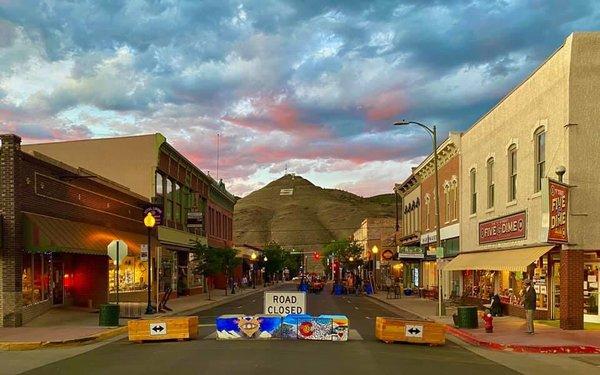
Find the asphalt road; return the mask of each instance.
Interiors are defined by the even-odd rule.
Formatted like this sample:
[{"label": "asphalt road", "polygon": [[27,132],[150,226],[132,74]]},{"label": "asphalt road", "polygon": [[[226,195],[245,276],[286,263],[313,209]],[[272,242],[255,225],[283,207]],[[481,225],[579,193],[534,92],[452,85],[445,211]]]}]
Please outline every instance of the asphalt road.
[{"label": "asphalt road", "polygon": [[[135,344],[123,339],[103,346],[91,351],[32,370],[26,374],[152,374],[156,373],[171,374],[278,374],[292,375],[297,374],[429,374],[437,373],[450,374],[515,374],[510,369],[483,358],[450,342],[441,347],[404,344],[385,344],[377,341],[374,336],[375,316],[401,316],[405,318],[415,318],[409,314],[398,314],[383,305],[365,297],[347,297],[331,296],[326,289],[321,295],[310,294],[307,301],[309,313],[316,315],[327,313],[346,314],[350,320],[351,340],[346,342],[286,341],[275,340],[263,341],[218,341],[214,339],[214,320],[217,315],[242,313],[249,314],[262,313],[263,299],[261,294],[251,295],[239,300],[198,313],[200,320],[200,339],[187,342],[170,342]],[[290,284],[283,289],[293,289]]]}]

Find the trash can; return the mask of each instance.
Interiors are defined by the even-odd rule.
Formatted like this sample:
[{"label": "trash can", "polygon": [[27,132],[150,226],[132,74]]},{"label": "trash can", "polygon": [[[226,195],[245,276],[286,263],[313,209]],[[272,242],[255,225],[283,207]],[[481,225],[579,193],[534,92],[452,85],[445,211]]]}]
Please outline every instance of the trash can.
[{"label": "trash can", "polygon": [[478,328],[477,308],[474,306],[459,306],[457,313],[457,326],[460,328]]},{"label": "trash can", "polygon": [[100,306],[99,319],[99,326],[119,326],[120,306],[116,304],[104,304]]},{"label": "trash can", "polygon": [[373,294],[373,288],[371,284],[366,284],[365,287],[365,293],[369,295]]},{"label": "trash can", "polygon": [[334,284],[334,295],[342,295],[343,293],[343,285],[339,284]]}]

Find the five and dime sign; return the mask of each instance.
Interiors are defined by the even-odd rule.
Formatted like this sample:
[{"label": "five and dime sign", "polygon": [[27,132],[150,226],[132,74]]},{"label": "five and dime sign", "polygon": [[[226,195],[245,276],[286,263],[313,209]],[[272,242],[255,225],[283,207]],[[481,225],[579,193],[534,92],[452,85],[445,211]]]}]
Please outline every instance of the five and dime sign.
[{"label": "five and dime sign", "polygon": [[273,292],[264,292],[264,314],[271,314],[284,315],[291,314],[299,314],[306,313],[306,294],[303,292],[287,292],[273,291]]},{"label": "five and dime sign", "polygon": [[479,225],[479,244],[493,243],[494,242],[524,238],[526,234],[526,212],[522,211],[506,216],[482,222]]},{"label": "five and dime sign", "polygon": [[568,233],[567,229],[568,219],[568,186],[550,179],[546,179],[542,181],[543,195],[547,199],[543,202],[542,223],[542,234],[541,239],[543,242],[556,243],[568,243]]}]

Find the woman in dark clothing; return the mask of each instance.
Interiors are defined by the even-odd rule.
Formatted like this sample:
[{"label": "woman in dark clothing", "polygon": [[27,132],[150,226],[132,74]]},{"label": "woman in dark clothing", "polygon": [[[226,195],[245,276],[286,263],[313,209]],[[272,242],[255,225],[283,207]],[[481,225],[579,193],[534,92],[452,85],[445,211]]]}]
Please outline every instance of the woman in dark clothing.
[{"label": "woman in dark clothing", "polygon": [[491,303],[490,312],[492,316],[501,316],[502,312],[500,300],[500,296],[496,293],[492,296]]}]

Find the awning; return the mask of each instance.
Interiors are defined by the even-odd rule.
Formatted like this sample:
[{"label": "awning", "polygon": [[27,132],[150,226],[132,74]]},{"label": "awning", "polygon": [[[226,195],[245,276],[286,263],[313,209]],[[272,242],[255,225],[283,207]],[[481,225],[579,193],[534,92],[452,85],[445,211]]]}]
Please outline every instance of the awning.
[{"label": "awning", "polygon": [[100,226],[29,213],[25,213],[24,226],[25,249],[30,252],[61,252],[96,255],[107,255],[107,246],[112,240],[119,239],[127,243],[129,255],[138,255],[140,251],[140,244],[148,243],[146,236],[135,233],[115,230]]},{"label": "awning", "polygon": [[553,248],[553,246],[539,246],[533,247],[503,250],[495,250],[484,252],[462,253],[457,256],[442,269],[445,271],[470,270],[501,270],[519,272],[525,272],[527,267]]}]

